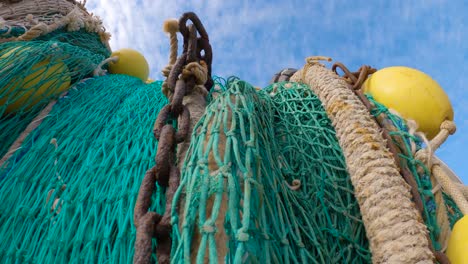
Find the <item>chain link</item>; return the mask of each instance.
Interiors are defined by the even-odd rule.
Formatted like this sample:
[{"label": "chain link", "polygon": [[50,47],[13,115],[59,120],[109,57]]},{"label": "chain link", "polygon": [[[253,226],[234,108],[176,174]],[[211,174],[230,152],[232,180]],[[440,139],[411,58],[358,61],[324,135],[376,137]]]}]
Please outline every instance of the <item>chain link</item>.
[{"label": "chain link", "polygon": [[[184,40],[183,53],[175,62],[167,79],[166,84],[171,92],[169,96],[169,104],[162,108],[155,122],[153,130],[154,136],[159,142],[156,157],[156,165],[147,171],[141,185],[134,211],[134,223],[137,229],[135,248],[134,263],[142,264],[150,263],[152,252],[152,239],[156,237],[157,243],[156,255],[159,264],[170,263],[171,239],[171,213],[173,197],[179,185],[180,179],[180,172],[176,164],[176,146],[185,141],[190,132],[190,113],[188,109],[183,103],[183,98],[192,91],[195,85],[199,84],[200,79],[192,74],[181,74],[188,64],[195,62],[207,67],[207,73],[208,77],[203,85],[208,91],[213,85],[211,74],[212,52],[207,33],[199,19],[193,12],[183,14],[179,21],[179,28]],[[155,190],[156,181],[162,187],[166,187],[166,200],[165,211],[163,215],[149,211],[151,206],[151,198]],[[188,19],[193,23],[187,27]],[[177,123],[177,130],[172,124]],[[199,33],[200,37],[196,38]]]},{"label": "chain link", "polygon": [[337,69],[339,68],[344,72],[344,76],[341,77],[345,79],[346,83],[347,82],[352,86],[353,90],[357,90],[361,88],[362,85],[369,75],[375,73],[376,69],[366,65],[361,66],[357,72],[350,72],[346,66],[339,62],[336,62],[332,67],[332,71],[333,71],[338,75]]}]

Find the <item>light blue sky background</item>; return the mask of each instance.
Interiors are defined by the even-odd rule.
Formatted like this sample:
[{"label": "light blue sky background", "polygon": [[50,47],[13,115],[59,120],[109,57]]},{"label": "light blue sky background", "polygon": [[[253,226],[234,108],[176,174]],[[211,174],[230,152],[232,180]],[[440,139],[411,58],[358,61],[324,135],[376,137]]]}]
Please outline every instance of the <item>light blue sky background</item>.
[{"label": "light blue sky background", "polygon": [[364,0],[342,1],[305,0],[301,1],[225,1],[221,0],[205,1],[178,1],[156,0],[124,1],[110,0],[90,1],[87,5],[88,9],[103,19],[107,29],[112,35],[111,46],[114,50],[126,47],[137,49],[146,56],[150,64],[152,78],[162,79],[160,71],[168,61],[169,42],[162,30],[163,21],[169,18],[178,18],[184,11],[194,11],[199,15],[208,31],[214,53],[213,74],[224,77],[235,75],[257,86],[265,87],[272,75],[283,67],[303,67],[305,57],[313,55],[324,55],[344,63],[351,69],[356,69],[363,63],[378,68],[399,65],[417,68],[429,74],[444,88],[453,104],[458,131],[435,153],[443,160],[461,177],[464,183],[468,183],[468,98],[467,89],[468,79],[468,0],[416,0],[368,1]]}]

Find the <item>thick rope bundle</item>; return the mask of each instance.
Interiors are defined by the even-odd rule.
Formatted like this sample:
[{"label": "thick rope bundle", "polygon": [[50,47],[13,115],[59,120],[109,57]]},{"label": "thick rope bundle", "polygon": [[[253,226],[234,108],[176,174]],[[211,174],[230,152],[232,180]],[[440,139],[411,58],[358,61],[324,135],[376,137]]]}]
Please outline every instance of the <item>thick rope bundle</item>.
[{"label": "thick rope bundle", "polygon": [[429,247],[429,242],[426,237],[428,231],[412,201],[408,186],[400,175],[397,166],[382,137],[379,128],[357,96],[349,89],[344,81],[331,71],[320,65],[308,61],[307,67],[299,71],[293,76],[292,80],[305,82],[311,87],[323,103],[329,117],[332,121],[336,130],[340,145],[345,155],[347,167],[355,190],[355,195],[358,200],[370,245],[374,263],[407,263],[432,262],[434,257]]},{"label": "thick rope bundle", "polygon": [[81,29],[98,34],[105,45],[110,49],[108,42],[111,35],[106,32],[101,19],[98,17],[88,13],[82,4],[75,1],[65,0],[26,0],[13,3],[1,3],[0,14],[0,31],[1,35],[0,42],[11,41],[29,41],[48,34],[59,29],[65,29],[70,32],[77,31]]},{"label": "thick rope bundle", "polygon": [[44,23],[47,25],[51,25],[58,19],[64,17],[72,11],[76,6],[75,1],[63,0],[23,0],[10,3],[4,1],[1,4],[0,15],[8,24],[12,26],[14,25],[23,26],[28,29],[40,23]]}]

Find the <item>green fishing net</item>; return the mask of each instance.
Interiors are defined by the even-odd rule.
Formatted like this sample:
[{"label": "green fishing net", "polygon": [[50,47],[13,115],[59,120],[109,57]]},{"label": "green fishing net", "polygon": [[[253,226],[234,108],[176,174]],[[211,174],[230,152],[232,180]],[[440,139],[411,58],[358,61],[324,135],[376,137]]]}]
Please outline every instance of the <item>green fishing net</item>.
[{"label": "green fishing net", "polygon": [[[234,78],[227,82],[227,90],[219,94],[207,108],[205,114],[195,128],[185,162],[180,186],[175,202],[183,201],[184,215],[178,215],[174,207],[173,214],[174,225],[173,232],[173,262],[178,263],[190,261],[190,247],[194,247],[198,263],[203,263],[202,258],[218,259],[216,248],[219,243],[224,243],[228,250],[227,263],[369,263],[371,257],[359,209],[335,132],[319,100],[306,85],[294,83],[278,83],[259,91],[247,83]],[[216,241],[214,237],[216,229],[215,222],[224,218],[224,227],[231,239],[227,241]],[[227,200],[226,215],[217,214],[222,202]],[[200,236],[199,244],[192,245],[192,239],[196,235]],[[206,207],[209,199],[213,200],[213,209]]]},{"label": "green fishing net", "polygon": [[[227,263],[370,263],[371,255],[359,209],[335,132],[320,101],[307,85],[287,82],[273,84],[260,91],[238,78],[223,79],[215,78],[216,85],[209,95],[209,105],[194,130],[183,167],[181,184],[174,199],[172,214],[172,263],[190,262],[190,248],[199,264],[204,258],[217,261],[219,242],[228,249],[227,256],[220,256]],[[123,75],[110,75],[83,80],[57,101],[52,111],[27,138],[19,149],[0,169],[0,263],[132,263],[136,230],[133,224],[133,211],[141,182],[146,171],[154,165],[157,143],[152,133],[152,127],[159,111],[167,102],[161,91],[161,81],[147,85],[135,78]],[[435,210],[425,169],[418,177],[419,191],[426,202],[424,218],[433,238],[439,230],[433,218]],[[410,148],[413,142],[420,147],[418,139],[409,134],[403,123],[381,106],[375,115],[385,111],[400,131],[391,135],[404,138],[405,146]],[[158,186],[152,197],[152,211],[163,213],[165,203],[164,190]],[[220,220],[229,237],[228,241],[215,241],[216,223]],[[419,165],[410,154],[401,157],[417,171]],[[223,202],[227,213],[218,213]],[[158,245],[153,238],[153,253]],[[177,203],[184,209],[178,212]],[[156,262],[155,253],[151,259]]]},{"label": "green fishing net", "polygon": [[99,35],[92,32],[87,32],[84,28],[77,31],[70,32],[63,29],[59,29],[38,38],[35,40],[53,41],[57,41],[63,43],[67,43],[76,47],[82,48],[87,50],[95,54],[101,55],[107,58],[111,53],[109,49],[103,44]]},{"label": "green fishing net", "polygon": [[[52,111],[28,137],[21,147],[0,170],[0,263],[132,263],[136,230],[133,224],[133,210],[140,185],[146,171],[154,165],[157,143],[151,131],[159,110],[167,103],[161,92],[161,81],[146,85],[138,79],[123,75],[110,75],[86,80],[73,87],[67,95],[59,100]],[[164,210],[164,199],[159,188],[154,197],[153,210]]]},{"label": "green fishing net", "polygon": [[[12,143],[48,102],[57,97],[68,89],[71,85],[84,78],[91,75],[93,71],[100,62],[105,59],[108,53],[97,35],[80,31],[67,33],[59,31],[50,34],[38,40],[31,41],[9,42],[0,44],[0,158],[6,153]],[[85,47],[87,43],[90,47]]]},{"label": "green fishing net", "polygon": [[0,39],[5,39],[12,38],[20,36],[26,32],[26,28],[21,26],[14,26],[2,25],[4,26],[0,27]]}]

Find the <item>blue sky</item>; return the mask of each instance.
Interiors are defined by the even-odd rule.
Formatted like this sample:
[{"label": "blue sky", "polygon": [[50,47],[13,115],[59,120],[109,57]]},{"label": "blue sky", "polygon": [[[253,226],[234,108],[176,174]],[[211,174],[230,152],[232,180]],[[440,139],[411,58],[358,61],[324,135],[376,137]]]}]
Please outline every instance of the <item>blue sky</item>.
[{"label": "blue sky", "polygon": [[283,68],[290,67],[301,68],[305,58],[312,55],[325,55],[343,63],[353,70],[364,64],[379,68],[399,65],[417,68],[427,73],[443,87],[451,100],[455,113],[455,122],[459,130],[435,153],[443,160],[461,177],[464,183],[468,184],[468,160],[465,156],[468,148],[468,26],[467,18],[468,4],[465,0],[417,0],[367,1],[363,0],[343,1],[320,1],[314,0],[292,1],[233,1],[229,0],[195,1],[139,0],[135,1],[100,0],[88,2],[87,6],[89,10],[103,19],[107,30],[112,34],[111,49],[131,48],[141,51],[150,63],[152,79],[162,79],[160,71],[168,61],[169,42],[162,30],[163,21],[169,18],[177,18],[186,11],[193,11],[198,14],[208,31],[214,54],[213,74],[224,77],[235,75],[257,86],[265,87],[274,73]]}]

